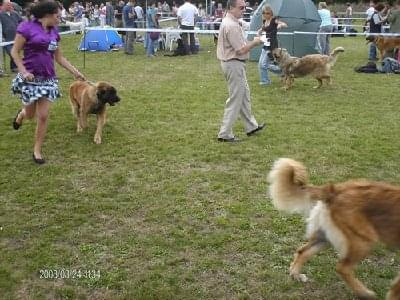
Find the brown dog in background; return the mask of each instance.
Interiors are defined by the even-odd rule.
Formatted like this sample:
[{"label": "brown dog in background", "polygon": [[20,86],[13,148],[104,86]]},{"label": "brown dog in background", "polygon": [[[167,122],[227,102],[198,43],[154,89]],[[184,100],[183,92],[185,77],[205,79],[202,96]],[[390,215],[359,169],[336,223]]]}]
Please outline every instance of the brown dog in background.
[{"label": "brown dog in background", "polygon": [[318,80],[318,85],[313,88],[317,88],[321,87],[323,83],[324,78],[329,85],[331,82],[330,71],[331,67],[335,64],[337,57],[340,52],[344,52],[344,47],[336,47],[329,56],[327,55],[315,54],[307,55],[301,58],[291,56],[287,50],[283,48],[276,48],[271,52],[278,63],[283,73],[284,89],[286,90],[290,88],[294,82],[294,78],[310,75]]},{"label": "brown dog in background", "polygon": [[110,106],[114,106],[120,99],[115,88],[110,84],[106,82],[98,82],[94,84],[84,81],[76,81],[71,84],[69,93],[72,110],[77,119],[77,132],[81,132],[87,125],[87,118],[89,114],[96,114],[97,118],[97,126],[94,141],[96,144],[100,144],[102,140],[102,129],[106,121],[106,105],[108,102]]},{"label": "brown dog in background", "polygon": [[368,42],[372,42],[375,43],[375,44],[378,49],[380,53],[380,59],[381,61],[385,58],[386,54],[393,50],[397,48],[400,49],[400,37],[394,37],[375,35],[377,36],[371,36],[367,37]]},{"label": "brown dog in background", "polygon": [[[359,298],[366,299],[375,299],[375,293],[364,286],[354,275],[354,268],[361,260],[367,257],[373,245],[377,242],[381,242],[392,247],[400,248],[400,187],[381,182],[376,182],[364,180],[356,180],[320,186],[309,185],[307,169],[300,163],[289,158],[281,158],[275,162],[268,178],[270,183],[269,191],[273,204],[277,209],[292,213],[299,212],[307,215],[307,234],[308,242],[303,246],[297,249],[290,267],[290,275],[296,279],[304,282],[308,281],[306,275],[300,273],[304,263],[321,250],[329,243],[337,250],[340,258],[336,268],[337,272]],[[391,300],[400,299],[400,275],[394,281],[386,299]]]}]

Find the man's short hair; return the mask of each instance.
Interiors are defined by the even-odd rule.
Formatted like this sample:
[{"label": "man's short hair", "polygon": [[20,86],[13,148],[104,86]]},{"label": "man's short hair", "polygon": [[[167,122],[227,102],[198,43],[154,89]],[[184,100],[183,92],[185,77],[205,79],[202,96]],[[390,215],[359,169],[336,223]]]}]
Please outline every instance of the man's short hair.
[{"label": "man's short hair", "polygon": [[226,6],[228,11],[229,10],[233,8],[236,7],[237,1],[238,0],[228,0]]}]

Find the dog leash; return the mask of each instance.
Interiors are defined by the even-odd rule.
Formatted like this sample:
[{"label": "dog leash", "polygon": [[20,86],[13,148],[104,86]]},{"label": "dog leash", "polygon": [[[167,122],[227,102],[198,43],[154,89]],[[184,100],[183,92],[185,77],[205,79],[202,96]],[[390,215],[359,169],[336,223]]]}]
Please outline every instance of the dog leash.
[{"label": "dog leash", "polygon": [[85,80],[87,83],[93,86],[96,84],[94,82],[89,80]]}]

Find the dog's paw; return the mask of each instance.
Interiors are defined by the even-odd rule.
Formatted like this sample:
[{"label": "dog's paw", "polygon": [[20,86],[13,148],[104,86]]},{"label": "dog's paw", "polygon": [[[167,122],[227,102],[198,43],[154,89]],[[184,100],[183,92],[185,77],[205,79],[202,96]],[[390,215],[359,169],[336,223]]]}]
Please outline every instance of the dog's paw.
[{"label": "dog's paw", "polygon": [[101,144],[101,137],[96,135],[94,138],[94,143],[99,144]]},{"label": "dog's paw", "polygon": [[306,283],[308,281],[308,277],[304,274],[300,273],[292,273],[294,274],[290,274],[293,279],[303,283]]},{"label": "dog's paw", "polygon": [[77,133],[81,133],[83,130],[81,127],[77,127]]},{"label": "dog's paw", "polygon": [[[377,298],[376,294],[372,291],[367,289],[368,290],[366,290],[361,293],[359,293],[355,296],[357,296],[357,299],[368,300],[370,300],[377,299]],[[394,299],[398,299],[397,297]]]}]

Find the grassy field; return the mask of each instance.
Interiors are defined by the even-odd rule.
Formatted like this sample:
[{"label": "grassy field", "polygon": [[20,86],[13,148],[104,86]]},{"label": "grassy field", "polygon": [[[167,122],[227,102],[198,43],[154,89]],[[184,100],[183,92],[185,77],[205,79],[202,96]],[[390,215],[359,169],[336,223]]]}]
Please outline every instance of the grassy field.
[{"label": "grassy field", "polygon": [[[92,81],[107,80],[116,86],[122,99],[118,105],[109,109],[101,145],[94,145],[95,118],[91,117],[89,129],[78,135],[68,102],[68,87],[73,78],[65,70],[58,69],[63,96],[51,109],[49,128],[43,151],[47,164],[36,166],[31,159],[35,122],[25,122],[19,131],[12,130],[11,122],[21,103],[9,91],[11,77],[0,78],[0,299],[352,299],[352,294],[335,273],[336,254],[330,249],[315,257],[304,267],[311,280],[305,284],[294,282],[288,277],[288,268],[294,250],[304,242],[304,221],[298,216],[281,215],[274,210],[267,196],[266,174],[274,160],[280,157],[290,157],[304,162],[309,168],[312,182],[316,184],[358,177],[400,183],[399,75],[357,74],[352,68],[366,63],[367,49],[363,38],[334,38],[333,46],[343,46],[346,50],[333,69],[333,86],[313,91],[314,79],[297,79],[292,90],[284,92],[277,76],[270,87],[260,87],[256,62],[247,63],[254,115],[259,122],[266,121],[269,127],[258,135],[247,139],[240,121],[235,124],[235,133],[245,141],[233,145],[215,141],[228,93],[211,37],[202,37],[202,51],[196,56],[146,58],[142,44],[136,44],[134,56],[125,56],[122,51],[109,53],[87,53],[83,69],[83,54],[76,50],[80,36],[63,37],[62,47],[66,56]],[[379,246],[358,268],[359,277],[382,298],[399,269],[400,256]],[[63,277],[51,270],[64,270]]]}]

